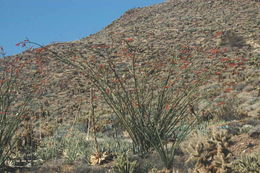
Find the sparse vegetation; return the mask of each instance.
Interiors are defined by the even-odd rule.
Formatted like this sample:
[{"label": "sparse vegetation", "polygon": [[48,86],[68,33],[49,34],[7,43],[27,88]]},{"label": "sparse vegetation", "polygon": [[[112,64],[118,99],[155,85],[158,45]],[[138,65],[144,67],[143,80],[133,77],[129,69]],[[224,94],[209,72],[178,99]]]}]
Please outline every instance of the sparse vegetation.
[{"label": "sparse vegetation", "polygon": [[128,157],[129,157],[127,153],[128,152],[123,152],[125,153],[120,154],[116,160],[116,163],[112,170],[113,173],[137,173],[137,162],[135,161],[130,161]]},{"label": "sparse vegetation", "polygon": [[[26,166],[38,170],[51,163],[61,172],[76,172],[100,170],[100,172],[181,172],[213,173],[246,172],[256,172],[259,168],[259,158],[255,156],[240,157],[241,152],[252,153],[260,149],[257,130],[259,109],[259,70],[257,41],[255,12],[259,4],[252,1],[215,1],[210,3],[200,0],[186,2],[175,0],[152,7],[131,10],[101,32],[82,40],[69,43],[58,43],[45,46],[26,40],[17,44],[24,46],[29,45],[34,47],[17,56],[0,59],[0,167],[9,166],[14,169]],[[6,62],[12,62],[17,66],[29,65],[21,71],[9,73],[4,69]],[[234,138],[240,135],[247,136],[248,143],[236,143]],[[42,89],[41,95],[28,95],[32,89],[38,90]],[[247,134],[255,127],[253,137]],[[240,146],[244,146],[243,150],[236,152]],[[19,74],[19,80],[12,74]],[[187,143],[191,143],[186,153]],[[132,16],[137,24],[133,25]],[[0,54],[5,53],[0,47]],[[40,79],[38,85],[34,84]],[[186,160],[189,153],[190,159]],[[151,163],[148,167],[145,163]],[[160,13],[155,12],[159,9]]]}]

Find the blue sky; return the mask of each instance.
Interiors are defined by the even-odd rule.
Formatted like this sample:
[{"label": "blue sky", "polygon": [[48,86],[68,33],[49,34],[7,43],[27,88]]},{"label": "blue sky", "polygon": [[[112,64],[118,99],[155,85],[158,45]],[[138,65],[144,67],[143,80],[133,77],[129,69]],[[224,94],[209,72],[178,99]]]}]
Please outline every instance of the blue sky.
[{"label": "blue sky", "polygon": [[125,11],[132,8],[141,7],[164,2],[164,0],[0,0],[0,47],[4,48],[7,55],[12,55],[23,51],[24,49],[15,46],[16,43],[25,39],[26,37],[33,41],[43,44],[47,44],[53,42],[59,42],[77,40],[99,31],[116,19],[120,17]]}]

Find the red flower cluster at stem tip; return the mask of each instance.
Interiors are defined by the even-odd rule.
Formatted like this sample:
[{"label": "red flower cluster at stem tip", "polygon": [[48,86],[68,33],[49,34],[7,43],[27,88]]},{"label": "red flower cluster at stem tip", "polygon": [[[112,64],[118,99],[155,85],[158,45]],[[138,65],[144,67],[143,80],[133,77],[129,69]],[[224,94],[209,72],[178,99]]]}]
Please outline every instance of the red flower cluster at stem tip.
[{"label": "red flower cluster at stem tip", "polygon": [[110,89],[108,88],[106,88],[105,91],[107,94],[110,94]]},{"label": "red flower cluster at stem tip", "polygon": [[220,58],[221,63],[222,62],[229,61],[231,59],[227,58]]},{"label": "red flower cluster at stem tip", "polygon": [[16,44],[17,48],[18,46],[25,47],[28,42],[29,44],[29,40],[27,40],[29,39],[25,40]]},{"label": "red flower cluster at stem tip", "polygon": [[228,66],[231,67],[236,67],[238,65],[235,63],[229,63]]},{"label": "red flower cluster at stem tip", "polygon": [[226,93],[228,93],[232,91],[232,88],[227,88],[223,91]]},{"label": "red flower cluster at stem tip", "polygon": [[168,103],[165,107],[165,108],[168,112],[171,108],[171,107]]},{"label": "red flower cluster at stem tip", "polygon": [[223,100],[222,102],[220,102],[216,105],[218,106],[226,104],[225,103]]},{"label": "red flower cluster at stem tip", "polygon": [[221,50],[219,49],[211,49],[210,52],[212,54],[216,54],[221,53]]},{"label": "red flower cluster at stem tip", "polygon": [[132,38],[125,38],[125,41],[129,42],[133,42],[135,40]]},{"label": "red flower cluster at stem tip", "polygon": [[187,68],[189,64],[184,64],[186,65],[183,65],[179,68],[183,69],[186,69]]},{"label": "red flower cluster at stem tip", "polygon": [[101,69],[105,67],[105,65],[103,64],[99,64],[99,68]]},{"label": "red flower cluster at stem tip", "polygon": [[218,37],[222,35],[223,32],[221,31],[219,31],[215,33],[214,37]]},{"label": "red flower cluster at stem tip", "polygon": [[37,53],[38,53],[42,52],[46,49],[42,48],[38,48],[33,50]]},{"label": "red flower cluster at stem tip", "polygon": [[95,94],[92,98],[92,100],[96,100],[97,98],[97,96]]}]

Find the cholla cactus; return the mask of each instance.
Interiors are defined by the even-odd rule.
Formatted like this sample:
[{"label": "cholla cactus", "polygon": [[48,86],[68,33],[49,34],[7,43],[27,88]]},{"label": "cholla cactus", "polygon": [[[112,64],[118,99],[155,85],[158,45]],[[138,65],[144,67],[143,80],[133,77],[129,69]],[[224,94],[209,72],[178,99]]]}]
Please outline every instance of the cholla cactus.
[{"label": "cholla cactus", "polygon": [[223,153],[219,152],[218,151],[216,156],[215,156],[211,166],[213,171],[214,169],[216,172],[217,173],[226,173],[230,172],[231,168],[231,164],[229,162],[231,154],[226,155]]},{"label": "cholla cactus", "polygon": [[231,154],[227,148],[229,144],[230,137],[227,133],[226,131],[217,132],[215,131],[214,130],[212,138],[208,140],[205,142],[201,142],[194,146],[191,143],[187,151],[191,153],[190,157],[188,161],[192,159],[197,161],[196,162],[195,169],[191,172],[196,173],[209,173],[207,172],[216,173],[226,173],[230,172],[231,168],[230,159]]}]

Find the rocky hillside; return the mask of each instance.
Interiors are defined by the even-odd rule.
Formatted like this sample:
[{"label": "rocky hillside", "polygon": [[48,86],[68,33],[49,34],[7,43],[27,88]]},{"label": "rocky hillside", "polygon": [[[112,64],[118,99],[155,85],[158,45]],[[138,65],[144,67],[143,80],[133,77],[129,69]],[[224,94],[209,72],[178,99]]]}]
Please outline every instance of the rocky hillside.
[{"label": "rocky hillside", "polygon": [[[254,156],[243,159],[242,155],[259,154],[260,148],[259,134],[260,130],[260,15],[260,1],[254,0],[168,0],[163,3],[147,7],[128,10],[119,18],[99,32],[77,41],[58,43],[43,46],[28,40],[17,44],[23,47],[27,45],[29,49],[20,54],[0,59],[0,113],[4,115],[10,115],[9,108],[19,116],[16,111],[29,96],[31,112],[21,113],[23,121],[18,123],[17,142],[5,164],[7,168],[20,170],[25,173],[36,172],[106,172],[120,165],[124,167],[130,163],[130,168],[137,161],[140,172],[173,172],[165,169],[165,165],[160,153],[153,150],[145,157],[139,157],[135,152],[135,148],[133,144],[130,131],[121,128],[125,125],[134,124],[133,129],[144,123],[146,119],[150,120],[143,105],[159,105],[154,109],[159,112],[157,117],[162,117],[163,123],[155,126],[163,129],[168,119],[163,119],[165,114],[178,114],[175,125],[170,124],[173,134],[164,141],[160,139],[160,145],[167,146],[171,144],[176,144],[178,148],[174,152],[174,158],[172,166],[179,172],[187,173],[192,171],[201,172],[217,172],[225,168],[230,172],[230,164],[237,165],[236,172],[247,172],[252,169],[259,170],[259,156]],[[124,86],[129,93],[133,91],[135,95],[121,105],[122,98],[127,94],[118,96],[115,105],[120,107],[119,112],[124,115],[131,114],[134,120],[119,124],[98,93],[96,88],[91,81],[92,69],[96,72],[97,79],[109,84],[102,90],[112,97],[123,90],[112,88],[122,81],[126,82]],[[178,139],[183,137],[178,133],[187,127],[189,122],[195,122],[193,118],[177,123],[184,115],[183,111],[193,115],[199,115],[198,120],[203,120],[178,147]],[[143,90],[148,90],[147,95],[143,94],[141,98],[146,98],[145,103],[136,102],[135,98],[139,91],[133,89],[133,68],[138,77],[145,77],[146,81]],[[6,85],[1,85],[7,81],[3,78],[4,74],[10,77],[13,68],[18,79],[12,83],[19,90],[7,90],[7,97],[2,97]],[[183,91],[194,84],[198,85],[199,92],[195,92],[192,98]],[[123,151],[127,151],[126,158],[130,157],[133,161],[122,161],[118,156]],[[173,74],[166,85],[160,85],[168,72]],[[164,102],[160,103],[159,88],[166,92]],[[172,90],[177,96],[178,100],[171,105],[166,103],[172,99]],[[13,94],[16,100],[11,102],[11,106],[5,104],[2,100],[8,100]],[[158,137],[158,130],[150,132],[147,138],[154,140],[153,135]],[[111,79],[113,68],[120,77]],[[129,67],[134,56],[135,68]],[[141,120],[139,124],[135,125],[138,115]],[[9,130],[4,118],[3,127]],[[157,115],[152,109],[147,113]],[[184,102],[185,108],[177,109]],[[114,64],[107,65],[108,60]],[[124,108],[131,110],[125,113]],[[137,106],[137,111],[132,111]],[[153,144],[154,149],[158,144]],[[87,64],[90,68],[85,68]]]},{"label": "rocky hillside", "polygon": [[[163,3],[147,7],[131,9],[124,13],[120,18],[116,20],[99,32],[77,41],[51,44],[44,47],[56,52],[61,56],[73,59],[80,55],[84,64],[84,59],[94,58],[98,60],[103,58],[99,55],[98,51],[109,57],[113,56],[111,52],[119,51],[122,45],[123,40],[131,39],[131,44],[139,48],[140,52],[138,55],[140,59],[155,58],[162,62],[168,58],[175,56],[177,51],[183,48],[191,50],[190,56],[194,56],[196,61],[203,65],[205,58],[212,57],[212,62],[230,60],[230,65],[233,68],[228,73],[224,74],[223,79],[217,83],[213,81],[209,82],[208,87],[213,87],[218,96],[239,99],[239,107],[251,116],[259,116],[260,106],[260,72],[259,68],[260,62],[260,16],[259,12],[260,6],[259,2],[251,0],[170,0]],[[42,95],[35,99],[35,110],[36,114],[49,114],[57,116],[68,116],[80,114],[88,109],[88,95],[91,83],[82,78],[78,72],[71,67],[55,60],[54,54],[49,51],[38,49],[28,50],[20,54],[2,59],[1,64],[15,60],[17,64],[30,60],[29,66],[22,72],[23,80],[28,83],[36,79],[42,80],[45,86]],[[229,89],[227,93],[218,87],[220,83]],[[39,74],[37,70],[39,65],[43,73]],[[231,75],[234,70],[235,74]]]}]

